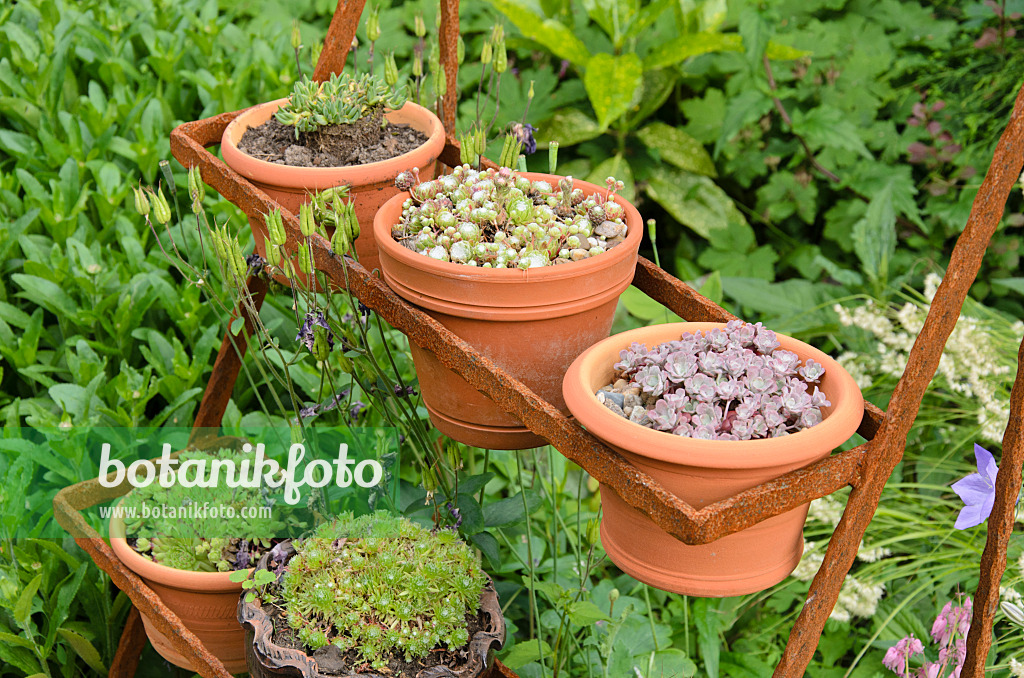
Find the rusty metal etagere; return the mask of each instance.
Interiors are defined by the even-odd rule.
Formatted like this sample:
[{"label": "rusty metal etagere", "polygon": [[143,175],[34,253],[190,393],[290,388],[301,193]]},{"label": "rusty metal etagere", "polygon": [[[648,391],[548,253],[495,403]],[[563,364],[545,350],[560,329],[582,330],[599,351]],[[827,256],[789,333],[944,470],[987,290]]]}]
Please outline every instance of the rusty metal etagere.
[{"label": "rusty metal etagere", "polygon": [[[903,455],[906,438],[990,240],[999,223],[1008,196],[1024,165],[1024,93],[1022,89],[939,289],[885,413],[867,403],[859,432],[868,442],[698,510],[673,495],[419,309],[409,305],[354,260],[332,254],[326,240],[313,236],[315,266],[341,287],[345,283],[362,302],[481,391],[671,535],[687,544],[706,544],[850,485],[853,489],[774,675],[791,678],[803,675],[882,494],[883,487]],[[78,511],[126,491],[100,488],[95,480],[63,490],[55,501],[55,515],[134,603],[110,676],[133,676],[145,640],[138,612],[153,620],[204,677],[226,678],[226,671],[135,574],[123,567],[97,533],[90,529]],[[1012,390],[1010,422],[1005,435],[995,505],[991,514],[962,677],[979,678],[983,674],[1014,515],[1024,451],[1024,370],[1019,370]],[[184,166],[200,166],[203,180],[253,218],[280,206],[206,150],[219,143],[224,129],[241,111],[183,124],[171,132],[171,151]],[[641,257],[632,284],[688,321],[727,321],[734,316]],[[245,351],[245,341],[226,334],[195,422],[196,428],[219,426]],[[342,70],[366,0],[339,0],[314,77],[320,80]],[[450,92],[456,92],[459,0],[441,0],[440,46]],[[458,144],[453,135],[456,100],[445,98],[442,112],[448,140],[439,161],[451,166],[459,164]],[[248,286],[259,307],[266,292],[266,282],[252,277]],[[289,240],[300,238],[298,218],[284,211]],[[515,678],[511,671],[497,663],[491,675]],[[252,318],[246,316],[245,338],[252,334]],[[1024,342],[1017,363],[1024,363]]]}]

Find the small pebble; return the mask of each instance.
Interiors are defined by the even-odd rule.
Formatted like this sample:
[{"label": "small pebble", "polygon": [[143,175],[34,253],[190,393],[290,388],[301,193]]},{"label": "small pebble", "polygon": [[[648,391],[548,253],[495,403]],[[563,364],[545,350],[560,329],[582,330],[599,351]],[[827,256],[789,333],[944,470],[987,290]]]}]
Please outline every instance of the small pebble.
[{"label": "small pebble", "polygon": [[642,400],[638,395],[632,394],[624,394],[624,409],[643,405],[642,404]]},{"label": "small pebble", "polygon": [[628,420],[643,426],[650,426],[652,423],[647,414],[646,410],[642,407],[634,407]]},{"label": "small pebble", "polygon": [[588,258],[589,254],[588,249],[576,248],[569,251],[570,257],[573,261],[579,261]]},{"label": "small pebble", "polygon": [[606,402],[609,401],[613,402],[621,409],[624,405],[624,396],[622,393],[612,392],[605,392],[605,398]]},{"label": "small pebble", "polygon": [[623,410],[616,404],[612,400],[608,399],[610,400],[605,400],[603,404],[613,413],[619,416],[625,417]]},{"label": "small pebble", "polygon": [[611,239],[619,236],[624,227],[624,224],[620,224],[613,221],[606,220],[596,227],[597,228],[593,231],[599,236]]},{"label": "small pebble", "polygon": [[627,395],[634,395],[639,396],[641,392],[640,387],[632,387],[627,389],[623,392]]},{"label": "small pebble", "polygon": [[612,386],[613,390],[620,392],[624,392],[628,387],[628,382],[624,379],[619,378]]}]

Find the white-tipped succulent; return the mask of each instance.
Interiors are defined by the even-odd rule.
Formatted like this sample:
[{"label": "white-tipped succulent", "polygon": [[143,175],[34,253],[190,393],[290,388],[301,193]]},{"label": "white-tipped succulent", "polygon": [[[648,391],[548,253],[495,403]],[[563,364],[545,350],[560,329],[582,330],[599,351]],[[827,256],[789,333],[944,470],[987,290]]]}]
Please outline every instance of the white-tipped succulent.
[{"label": "white-tipped succulent", "polygon": [[624,208],[614,200],[615,190],[621,190],[622,183],[609,178],[607,191],[586,196],[584,191],[574,187],[572,177],[561,178],[556,187],[543,180],[534,181],[508,168],[477,170],[468,165],[454,168],[452,174],[415,184],[413,173],[403,172],[396,180],[396,186],[411,193],[405,202],[401,220],[392,229],[393,236],[408,248],[434,259],[487,268],[531,268],[579,261],[605,252],[623,242],[627,234]]}]

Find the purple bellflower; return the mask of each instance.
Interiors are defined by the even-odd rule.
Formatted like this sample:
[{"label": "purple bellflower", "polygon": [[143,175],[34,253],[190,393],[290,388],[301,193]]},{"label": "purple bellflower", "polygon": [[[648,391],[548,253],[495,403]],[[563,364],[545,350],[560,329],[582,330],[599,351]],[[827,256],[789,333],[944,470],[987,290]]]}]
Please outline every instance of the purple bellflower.
[{"label": "purple bellflower", "polygon": [[974,447],[978,471],[952,484],[952,488],[965,504],[958,515],[955,525],[956,529],[965,529],[979,525],[987,520],[992,510],[995,497],[995,488],[996,476],[999,470],[992,454],[976,443]]}]

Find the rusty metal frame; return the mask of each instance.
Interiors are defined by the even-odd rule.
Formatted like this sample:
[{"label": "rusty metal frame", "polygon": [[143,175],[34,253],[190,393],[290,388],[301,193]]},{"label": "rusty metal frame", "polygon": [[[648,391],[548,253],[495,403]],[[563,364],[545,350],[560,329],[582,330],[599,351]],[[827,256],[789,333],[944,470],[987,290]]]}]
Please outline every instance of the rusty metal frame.
[{"label": "rusty metal frame", "polygon": [[[355,296],[513,415],[670,534],[688,544],[708,543],[849,485],[854,487],[774,676],[803,676],[893,467],[902,459],[906,438],[988,244],[1000,220],[1006,199],[1024,164],[1024,88],[976,199],[968,223],[955,248],[949,267],[886,412],[867,404],[859,432],[868,442],[698,510],[680,500],[422,311],[406,303],[356,261],[331,253],[329,243],[315,235],[312,247],[317,268],[336,284],[347,285]],[[1014,386],[995,505],[982,562],[964,676],[981,676],[989,646],[1000,577],[1006,565],[1006,550],[1024,458],[1024,372],[1020,370]],[[218,144],[225,127],[240,111],[182,124],[171,133],[171,153],[185,166],[199,166],[204,181],[255,219],[280,206],[206,150]],[[124,569],[95,532],[81,544],[142,612],[164,628],[186,656],[195,657],[201,675],[224,677],[223,667],[208,655],[134,574]],[[645,259],[640,258],[632,284],[680,316],[693,321],[725,321],[734,316]],[[343,68],[365,0],[340,0],[314,76],[321,79]],[[240,361],[226,335],[196,422],[216,426],[230,395]],[[441,53],[450,92],[454,92],[457,74],[458,0],[441,2]],[[84,482],[60,494],[54,510],[62,526],[88,529],[77,510],[98,502],[96,488]],[[441,106],[448,139],[440,160],[449,165],[458,164],[458,146],[454,136],[455,97],[448,97]],[[129,656],[118,675],[132,675],[131,656],[140,646],[141,625],[132,613],[117,656]],[[296,216],[283,211],[288,238],[301,238]],[[509,678],[515,675],[497,662],[494,674]],[[1019,359],[1024,365],[1024,342]]]}]

